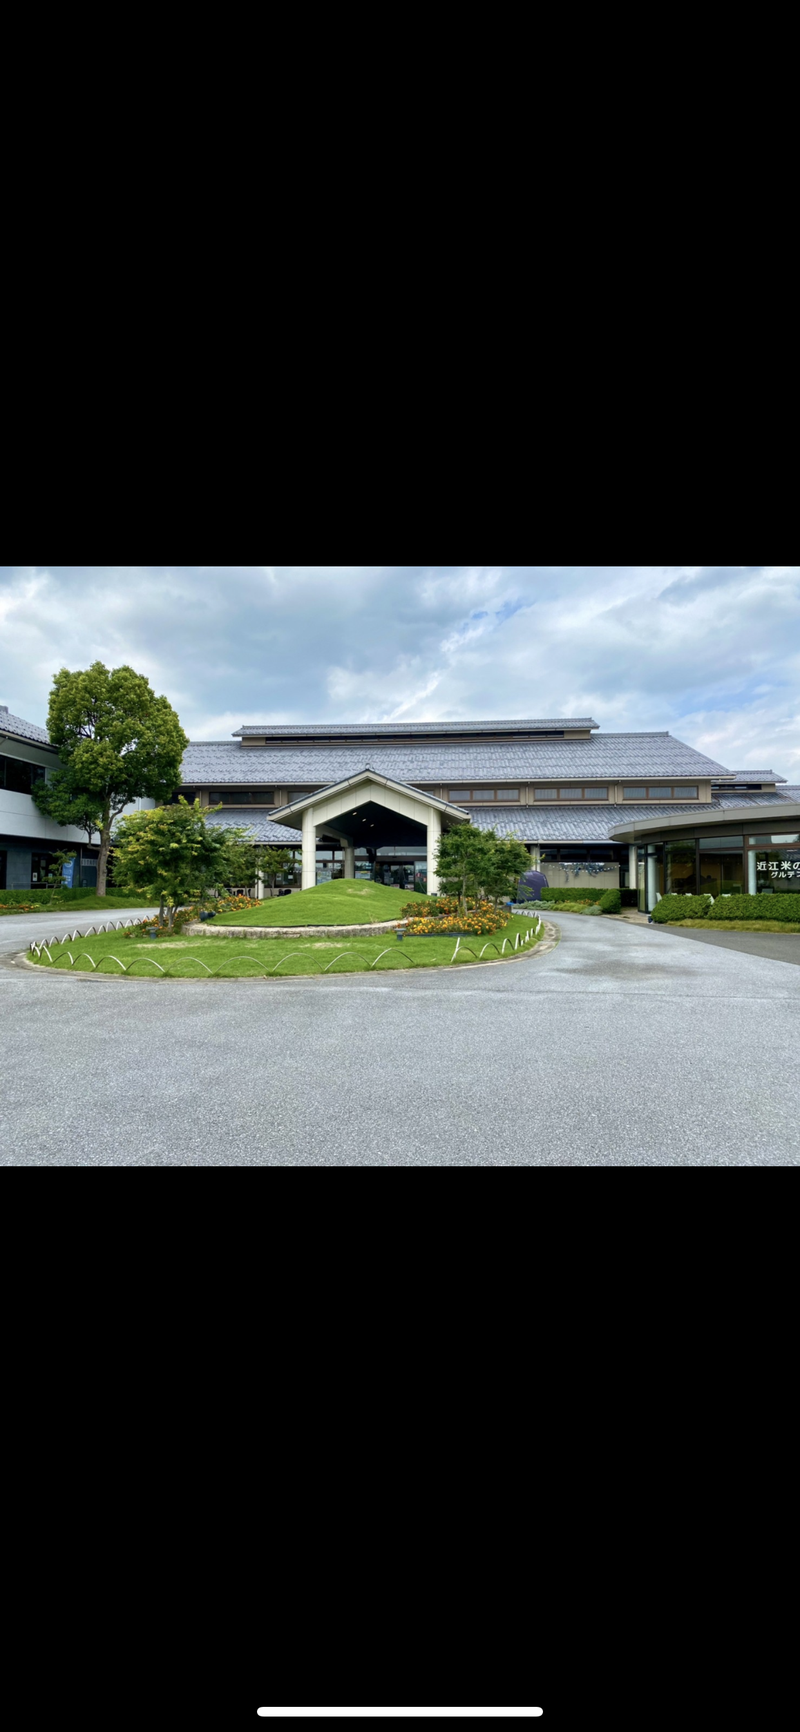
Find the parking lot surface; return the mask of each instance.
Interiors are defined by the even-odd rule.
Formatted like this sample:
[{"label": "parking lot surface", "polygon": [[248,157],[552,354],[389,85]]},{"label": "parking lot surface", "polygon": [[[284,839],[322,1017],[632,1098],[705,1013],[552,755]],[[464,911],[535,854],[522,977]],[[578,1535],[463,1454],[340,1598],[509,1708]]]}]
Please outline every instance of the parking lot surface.
[{"label": "parking lot surface", "polygon": [[364,977],[263,981],[132,980],[22,971],[8,953],[23,946],[8,931],[16,916],[0,922],[0,1016],[3,1030],[4,1086],[0,1115],[0,1160],[10,1166],[787,1166],[800,1162],[800,971],[790,963],[694,940],[694,936],[585,916],[558,915],[561,943],[549,953],[495,966]]}]

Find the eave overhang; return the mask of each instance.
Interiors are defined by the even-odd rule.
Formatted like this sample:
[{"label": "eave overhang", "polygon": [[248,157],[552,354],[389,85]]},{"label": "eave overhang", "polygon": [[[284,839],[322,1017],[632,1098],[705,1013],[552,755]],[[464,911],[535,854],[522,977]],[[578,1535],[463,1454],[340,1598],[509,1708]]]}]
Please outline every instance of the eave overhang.
[{"label": "eave overhang", "polygon": [[640,820],[609,830],[609,837],[616,842],[631,842],[649,837],[666,830],[673,831],[718,828],[757,831],[762,827],[777,831],[787,820],[800,819],[800,802],[784,800],[769,807],[750,805],[709,812],[700,810],[692,814],[683,812],[650,820]]}]

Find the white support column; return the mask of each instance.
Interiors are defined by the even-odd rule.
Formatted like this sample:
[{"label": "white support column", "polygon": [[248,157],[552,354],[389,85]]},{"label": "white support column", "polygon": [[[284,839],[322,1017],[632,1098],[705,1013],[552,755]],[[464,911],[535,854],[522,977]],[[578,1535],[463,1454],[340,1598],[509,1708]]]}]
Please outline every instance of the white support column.
[{"label": "white support column", "polygon": [[428,813],[427,828],[427,894],[439,894],[439,882],[436,866],[437,845],[441,834],[441,814],[437,809],[431,808]]},{"label": "white support column", "polygon": [[628,875],[629,887],[635,891],[637,890],[637,846],[633,843],[629,845],[629,858]]},{"label": "white support column", "polygon": [[353,842],[344,843],[343,852],[343,876],[348,879],[353,879],[355,876],[355,846]]},{"label": "white support column", "polygon": [[316,828],[314,807],[306,809],[302,815],[302,890],[316,886]]},{"label": "white support column", "polygon": [[256,876],[256,882],[255,886],[257,899],[264,899],[265,892],[264,887],[264,879],[261,871],[257,869]]}]

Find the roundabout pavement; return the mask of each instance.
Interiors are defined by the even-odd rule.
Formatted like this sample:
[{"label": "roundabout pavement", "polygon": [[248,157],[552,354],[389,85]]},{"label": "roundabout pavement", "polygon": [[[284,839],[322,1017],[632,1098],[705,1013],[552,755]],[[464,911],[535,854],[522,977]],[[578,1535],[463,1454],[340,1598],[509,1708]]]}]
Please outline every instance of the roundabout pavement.
[{"label": "roundabout pavement", "polygon": [[397,975],[288,978],[274,994],[266,982],[185,980],[125,979],[21,970],[10,959],[39,931],[46,917],[7,917],[0,928],[0,1009],[4,1032],[4,1087],[0,1118],[0,1161],[9,1166],[786,1166],[800,1163],[800,1080],[795,1058],[800,1030],[800,972],[787,963],[684,940],[676,934],[595,917],[558,915],[561,942],[547,954],[532,953],[511,965],[439,969]]}]

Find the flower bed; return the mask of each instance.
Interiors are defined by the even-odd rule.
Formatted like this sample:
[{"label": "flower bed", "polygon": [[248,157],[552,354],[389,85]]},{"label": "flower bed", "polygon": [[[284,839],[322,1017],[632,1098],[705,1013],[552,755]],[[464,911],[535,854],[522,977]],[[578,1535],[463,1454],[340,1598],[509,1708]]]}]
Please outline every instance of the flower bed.
[{"label": "flower bed", "polygon": [[458,912],[458,905],[455,898],[440,898],[436,903],[449,902],[452,910],[445,913],[427,914],[409,919],[405,928],[406,933],[415,936],[470,935],[477,936],[497,932],[508,926],[509,912],[506,908],[498,908],[489,903],[480,903],[469,908],[466,914]]}]

